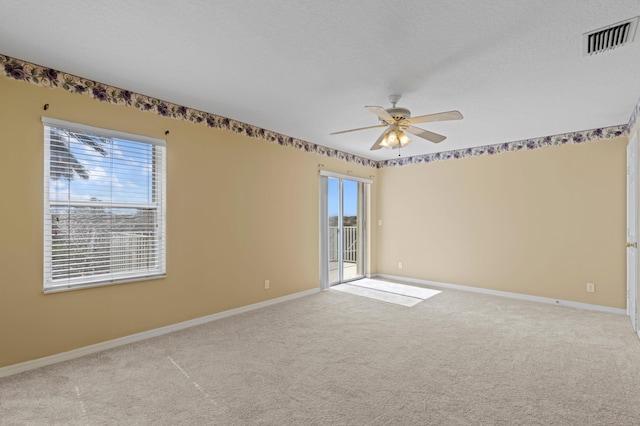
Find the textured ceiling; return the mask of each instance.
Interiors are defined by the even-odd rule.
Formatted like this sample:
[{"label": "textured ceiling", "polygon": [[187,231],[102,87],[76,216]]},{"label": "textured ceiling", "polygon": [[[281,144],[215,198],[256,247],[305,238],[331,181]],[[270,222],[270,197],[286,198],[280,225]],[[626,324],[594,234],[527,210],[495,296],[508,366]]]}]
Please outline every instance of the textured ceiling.
[{"label": "textured ceiling", "polygon": [[227,117],[318,144],[378,160],[397,157],[397,150],[368,151],[381,132],[377,129],[329,137],[330,132],[378,124],[377,119],[364,105],[390,106],[386,97],[391,94],[402,94],[399,104],[418,115],[456,109],[466,116],[462,121],[419,125],[449,137],[438,146],[416,138],[400,154],[408,156],[518,140],[626,123],[640,95],[640,40],[600,55],[582,56],[582,33],[640,15],[640,3],[636,0],[521,0],[467,1],[383,0],[356,1],[262,0],[111,0],[103,3],[80,0],[37,1],[33,0],[0,0],[0,53],[125,89]]}]

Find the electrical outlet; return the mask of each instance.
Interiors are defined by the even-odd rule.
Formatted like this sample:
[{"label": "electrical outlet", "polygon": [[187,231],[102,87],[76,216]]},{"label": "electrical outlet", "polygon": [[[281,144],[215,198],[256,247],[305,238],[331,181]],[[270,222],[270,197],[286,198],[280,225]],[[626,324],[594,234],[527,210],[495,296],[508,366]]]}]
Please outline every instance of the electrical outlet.
[{"label": "electrical outlet", "polygon": [[589,292],[595,292],[595,284],[593,283],[586,283],[586,291]]},{"label": "electrical outlet", "polygon": [[403,268],[403,266],[402,262],[398,262],[398,268],[401,269]]},{"label": "electrical outlet", "polygon": [[378,226],[382,226],[382,219],[379,219],[378,222]]},{"label": "electrical outlet", "polygon": [[264,283],[264,289],[267,290],[270,288],[270,282],[269,280],[265,280]]}]

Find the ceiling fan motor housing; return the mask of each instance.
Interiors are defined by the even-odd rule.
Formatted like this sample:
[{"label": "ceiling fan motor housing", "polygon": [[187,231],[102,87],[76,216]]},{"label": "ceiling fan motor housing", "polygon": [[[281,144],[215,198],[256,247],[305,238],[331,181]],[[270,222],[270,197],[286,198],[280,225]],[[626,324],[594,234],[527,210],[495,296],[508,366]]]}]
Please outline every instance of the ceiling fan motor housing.
[{"label": "ceiling fan motor housing", "polygon": [[397,107],[393,107],[395,108],[390,108],[386,110],[393,118],[397,121],[410,118],[410,110],[409,110],[405,108]]}]

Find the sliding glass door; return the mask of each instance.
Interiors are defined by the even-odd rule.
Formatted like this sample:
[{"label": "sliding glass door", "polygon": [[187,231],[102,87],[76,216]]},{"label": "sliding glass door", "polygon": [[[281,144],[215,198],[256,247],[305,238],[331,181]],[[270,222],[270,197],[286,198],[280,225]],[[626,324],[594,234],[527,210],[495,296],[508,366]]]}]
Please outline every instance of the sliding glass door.
[{"label": "sliding glass door", "polygon": [[321,227],[323,235],[323,254],[326,259],[322,267],[326,268],[324,276],[325,283],[324,287],[364,277],[365,273],[365,188],[366,182],[332,175],[323,177],[325,180],[321,186],[325,197],[321,204],[323,209],[321,216],[324,222]]}]

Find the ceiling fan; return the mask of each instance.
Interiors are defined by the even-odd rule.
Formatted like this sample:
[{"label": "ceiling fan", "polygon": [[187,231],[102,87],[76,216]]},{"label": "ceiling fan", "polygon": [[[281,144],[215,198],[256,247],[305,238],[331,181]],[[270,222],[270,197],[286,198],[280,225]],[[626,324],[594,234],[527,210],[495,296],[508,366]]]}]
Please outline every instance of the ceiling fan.
[{"label": "ceiling fan", "polygon": [[408,109],[395,106],[401,97],[400,95],[390,95],[388,99],[391,103],[393,107],[386,109],[379,106],[366,106],[367,109],[375,114],[383,124],[372,126],[353,129],[331,133],[333,135],[374,128],[386,128],[370,149],[375,150],[383,148],[398,148],[403,147],[408,144],[411,140],[406,133],[411,134],[435,143],[441,142],[447,138],[442,135],[413,126],[415,124],[439,121],[456,120],[462,119],[463,115],[458,111],[451,111],[419,116],[413,117]]}]

